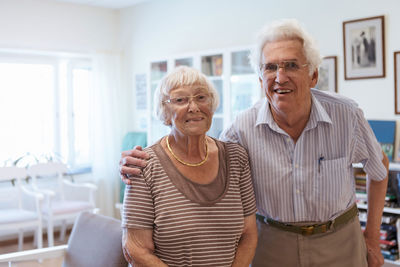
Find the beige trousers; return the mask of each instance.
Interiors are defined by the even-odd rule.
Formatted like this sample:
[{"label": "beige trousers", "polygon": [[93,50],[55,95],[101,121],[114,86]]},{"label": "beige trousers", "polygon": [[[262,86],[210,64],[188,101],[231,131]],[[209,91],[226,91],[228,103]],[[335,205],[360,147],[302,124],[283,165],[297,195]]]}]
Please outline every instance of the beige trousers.
[{"label": "beige trousers", "polygon": [[252,263],[252,267],[367,267],[367,252],[364,238],[362,234],[358,217],[356,217],[348,223],[326,233],[306,236],[280,230],[257,220],[258,234],[258,243],[255,256]]}]

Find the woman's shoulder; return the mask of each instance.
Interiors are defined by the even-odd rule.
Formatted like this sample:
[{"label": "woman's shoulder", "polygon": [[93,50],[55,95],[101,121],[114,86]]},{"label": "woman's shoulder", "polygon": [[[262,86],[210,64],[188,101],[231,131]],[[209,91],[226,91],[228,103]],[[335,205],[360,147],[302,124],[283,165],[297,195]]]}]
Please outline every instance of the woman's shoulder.
[{"label": "woman's shoulder", "polygon": [[224,146],[226,152],[226,156],[230,158],[231,160],[237,158],[247,160],[248,158],[248,154],[245,148],[240,145],[241,144],[230,142],[225,142],[218,140],[215,141],[218,142],[223,146]]},{"label": "woman's shoulder", "polygon": [[157,159],[157,155],[156,151],[161,148],[161,139],[151,145],[143,149],[144,152],[148,153],[150,157],[149,159]]},{"label": "woman's shoulder", "polygon": [[143,151],[147,153],[149,157],[146,161],[147,161],[146,167],[143,168],[143,172],[144,178],[148,181],[154,180],[153,179],[156,173],[160,173],[161,168],[162,170],[162,165],[160,161],[159,156],[160,153],[156,153],[160,148],[162,149],[160,144],[161,143],[157,142],[152,145],[148,147],[146,147]]},{"label": "woman's shoulder", "polygon": [[241,152],[247,153],[245,149],[240,144],[232,142],[228,142],[222,141],[215,139],[213,139],[217,142],[221,144],[227,148],[227,149],[234,150],[243,151]]}]

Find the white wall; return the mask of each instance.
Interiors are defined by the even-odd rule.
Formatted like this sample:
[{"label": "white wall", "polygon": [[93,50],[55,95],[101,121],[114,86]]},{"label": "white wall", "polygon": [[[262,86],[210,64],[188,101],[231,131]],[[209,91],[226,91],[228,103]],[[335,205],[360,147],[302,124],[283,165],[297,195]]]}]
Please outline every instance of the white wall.
[{"label": "white wall", "polygon": [[60,51],[77,52],[110,52],[116,51],[118,40],[119,15],[118,11],[110,9],[71,4],[47,0],[0,0],[0,48],[11,48]]},{"label": "white wall", "polygon": [[[354,99],[363,109],[367,118],[372,119],[390,119],[397,118],[394,114],[394,98],[393,51],[400,50],[400,37],[399,33],[400,19],[400,2],[396,0],[375,1],[367,0],[338,0],[332,1],[310,0],[290,0],[282,1],[258,0],[170,0],[166,1],[156,1],[121,10],[121,49],[125,51],[126,85],[129,91],[134,89],[132,76],[138,73],[146,73],[149,60],[179,54],[194,52],[201,50],[214,49],[252,44],[256,33],[264,24],[276,19],[292,17],[301,21],[309,32],[317,39],[323,56],[334,55],[338,56],[338,83],[339,93]],[[386,37],[386,78],[370,79],[348,81],[344,80],[342,21],[374,16],[385,15]],[[127,105],[134,106],[133,95],[128,101]]]}]

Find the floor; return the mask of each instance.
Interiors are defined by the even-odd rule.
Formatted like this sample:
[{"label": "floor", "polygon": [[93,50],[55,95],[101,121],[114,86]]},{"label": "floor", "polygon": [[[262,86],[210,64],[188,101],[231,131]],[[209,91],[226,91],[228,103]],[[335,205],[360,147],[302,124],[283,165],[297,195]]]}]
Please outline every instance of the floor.
[{"label": "floor", "polygon": [[[41,262],[35,261],[29,261],[18,263],[12,264],[12,267],[61,267],[63,258],[54,258],[52,259],[45,260]],[[0,254],[9,253],[18,251],[18,244],[16,239],[14,240],[4,241],[0,242]],[[23,249],[26,250],[30,249],[34,249],[33,242],[33,237],[27,237],[24,241],[24,245]],[[59,241],[58,235],[55,232],[55,237],[54,239],[55,245],[61,245],[67,243],[70,231],[67,231],[67,235],[64,241]],[[47,246],[47,239],[44,235],[43,243],[45,248]],[[8,263],[0,263],[0,267],[9,267]]]}]

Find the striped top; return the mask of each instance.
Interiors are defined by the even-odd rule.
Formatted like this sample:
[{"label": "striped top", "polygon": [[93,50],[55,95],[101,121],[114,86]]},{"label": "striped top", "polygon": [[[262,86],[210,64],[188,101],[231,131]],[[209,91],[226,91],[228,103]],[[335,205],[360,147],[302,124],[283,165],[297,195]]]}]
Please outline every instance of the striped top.
[{"label": "striped top", "polygon": [[132,185],[126,187],[123,206],[122,227],[141,229],[153,229],[153,239],[155,247],[155,255],[169,266],[231,266],[234,259],[237,246],[243,230],[244,217],[255,213],[256,207],[247,154],[243,148],[236,144],[216,141],[219,152],[219,171],[217,177],[209,184],[203,185],[191,181],[180,173],[164,151],[159,142],[145,150],[150,156],[146,167],[143,171],[143,177],[133,178]]},{"label": "striped top", "polygon": [[355,182],[353,174],[352,163],[363,163],[364,169],[370,178],[374,180],[383,180],[387,174],[386,169],[382,162],[382,150],[360,108],[351,100],[342,96],[311,89],[312,95],[312,106],[309,121],[296,143],[274,121],[265,97],[248,110],[239,115],[232,125],[221,134],[221,140],[240,143],[246,149],[249,155],[258,212],[263,215],[284,222],[320,222],[335,218],[355,202]]}]

